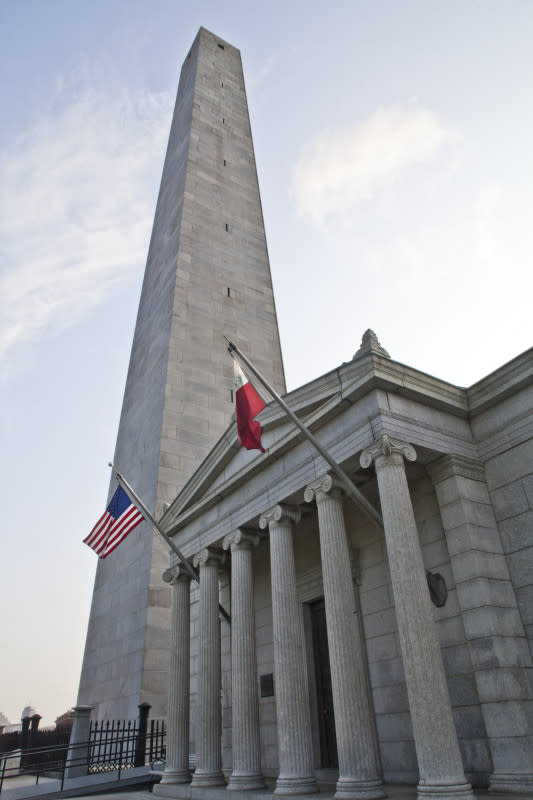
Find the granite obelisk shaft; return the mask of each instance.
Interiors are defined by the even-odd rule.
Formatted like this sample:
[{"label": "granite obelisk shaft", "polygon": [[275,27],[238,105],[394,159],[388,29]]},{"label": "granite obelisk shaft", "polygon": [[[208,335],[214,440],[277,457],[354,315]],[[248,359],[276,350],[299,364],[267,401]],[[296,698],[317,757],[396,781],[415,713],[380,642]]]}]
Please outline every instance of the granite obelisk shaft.
[{"label": "granite obelisk shaft", "polygon": [[[236,338],[282,393],[285,387],[275,308],[240,53],[235,47],[201,28],[183,64],[155,216],[131,354],[114,461],[157,519],[232,421],[233,367],[225,352],[223,334]],[[92,705],[95,718],[134,718],[139,702],[150,702],[152,717],[167,715],[168,632],[170,625],[170,589],[161,582],[161,574],[168,566],[168,547],[154,539],[147,524],[140,525],[112,555],[98,564],[77,705]]]}]

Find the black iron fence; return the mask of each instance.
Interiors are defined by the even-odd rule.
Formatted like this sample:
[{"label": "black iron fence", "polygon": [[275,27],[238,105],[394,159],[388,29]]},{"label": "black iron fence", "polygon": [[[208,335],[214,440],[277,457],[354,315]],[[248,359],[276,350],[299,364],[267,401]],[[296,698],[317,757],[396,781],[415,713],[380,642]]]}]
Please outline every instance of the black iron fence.
[{"label": "black iron fence", "polygon": [[117,772],[120,780],[123,771],[164,761],[166,752],[165,748],[166,728],[164,720],[143,720],[142,715],[139,721],[129,721],[95,722],[91,724],[89,739],[83,742],[77,742],[69,747],[68,733],[65,742],[23,749],[16,747],[4,752],[0,751],[0,792],[4,781],[11,777],[23,774],[34,776],[37,784],[41,776],[54,777],[60,779],[63,791],[66,771],[70,769],[76,769],[79,775]]},{"label": "black iron fence", "polygon": [[2,789],[4,780],[22,775],[35,776],[35,783],[39,783],[39,778],[43,776],[54,777],[59,777],[63,783],[68,750],[68,742],[67,745],[52,745],[35,748],[29,748],[23,751],[19,749],[0,754],[0,792]]},{"label": "black iron fence", "polygon": [[147,763],[151,764],[155,761],[165,761],[165,743],[166,733],[164,720],[151,720],[148,726],[144,726],[136,721],[115,721],[97,722],[91,723],[88,751],[88,772],[93,774],[131,768],[135,766],[143,766]]},{"label": "black iron fence", "polygon": [[15,750],[20,750],[25,752],[29,749],[42,748],[57,746],[68,746],[70,738],[70,729],[45,728],[37,730],[31,732],[29,736],[26,731],[16,731],[0,734],[0,756],[5,753]]}]

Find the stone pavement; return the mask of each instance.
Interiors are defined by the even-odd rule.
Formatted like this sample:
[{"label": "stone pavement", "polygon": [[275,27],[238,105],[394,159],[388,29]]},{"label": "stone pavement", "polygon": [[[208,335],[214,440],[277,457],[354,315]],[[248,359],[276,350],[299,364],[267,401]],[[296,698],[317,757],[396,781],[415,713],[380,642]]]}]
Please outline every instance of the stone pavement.
[{"label": "stone pavement", "polygon": [[[125,786],[122,791],[118,781],[113,782],[114,790],[109,783],[109,776],[92,776],[89,790],[86,779],[72,779],[69,784],[77,781],[80,785],[75,795],[80,800],[88,800],[95,797],[99,800],[155,800],[150,790],[126,786],[127,778],[120,782]],[[278,800],[278,795],[274,796],[268,790],[254,791],[229,792],[223,787],[204,789],[191,789],[189,785],[172,787],[167,785],[168,797],[172,796],[170,789],[180,789],[180,798],[189,797],[193,800],[227,800],[228,796],[234,800]],[[51,800],[50,791],[57,787],[49,785],[57,782],[45,779],[37,785],[28,786],[27,778],[23,778],[16,788],[12,782],[11,789],[2,791],[0,800],[18,800],[22,798],[37,797],[43,800]],[[390,785],[384,787],[389,800],[416,800],[417,796],[416,786]],[[476,800],[533,800],[533,793],[523,794],[510,794],[490,793],[486,790],[478,790],[474,792]],[[321,785],[320,800],[333,800],[334,788],[330,785]],[[317,794],[306,796],[299,796],[298,800],[317,800]],[[108,786],[107,791],[101,779],[108,777]],[[161,786],[157,795],[162,796]],[[85,787],[81,785],[85,780]],[[81,792],[86,788],[86,793]]]},{"label": "stone pavement", "polygon": [[[139,791],[132,790],[123,792],[115,792],[111,794],[98,794],[98,800],[154,800],[152,792],[146,791]],[[417,800],[416,786],[387,785],[385,789],[389,800]],[[476,800],[533,800],[533,794],[508,794],[490,793],[486,790],[478,790],[474,792]],[[269,795],[259,792],[240,792],[236,793],[230,792],[234,800],[251,800],[255,798],[268,796],[274,800],[278,800],[278,795]],[[219,800],[219,797],[211,797],[213,790],[204,790],[196,789],[193,796],[199,800],[202,796],[206,800]],[[334,791],[329,792],[320,792],[320,800],[333,800]],[[302,796],[298,800],[317,800],[317,794]],[[78,800],[89,800],[91,795],[78,796]],[[229,794],[226,790],[222,789],[221,793],[225,798]]]},{"label": "stone pavement", "polygon": [[126,798],[133,795],[139,800],[143,800],[143,795],[148,794],[152,797],[147,789],[151,779],[151,771],[149,767],[140,767],[131,769],[123,770],[120,781],[116,772],[65,779],[63,792],[61,792],[61,780],[42,777],[35,784],[35,777],[27,775],[9,778],[5,780],[0,796],[1,800],[23,800],[34,797],[44,800],[52,800],[58,797],[72,797],[97,796],[102,799],[112,792],[114,797],[121,797]]}]

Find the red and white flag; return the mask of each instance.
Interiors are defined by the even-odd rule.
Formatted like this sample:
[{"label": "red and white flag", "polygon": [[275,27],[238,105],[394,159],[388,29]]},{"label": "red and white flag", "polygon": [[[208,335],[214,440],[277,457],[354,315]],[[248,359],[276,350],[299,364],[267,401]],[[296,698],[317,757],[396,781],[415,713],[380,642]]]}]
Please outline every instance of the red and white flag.
[{"label": "red and white flag", "polygon": [[265,404],[245,375],[235,358],[234,361],[236,416],[237,430],[239,443],[247,449],[257,449],[264,453],[265,451],[261,443],[262,426],[255,419],[256,415],[265,408]]}]

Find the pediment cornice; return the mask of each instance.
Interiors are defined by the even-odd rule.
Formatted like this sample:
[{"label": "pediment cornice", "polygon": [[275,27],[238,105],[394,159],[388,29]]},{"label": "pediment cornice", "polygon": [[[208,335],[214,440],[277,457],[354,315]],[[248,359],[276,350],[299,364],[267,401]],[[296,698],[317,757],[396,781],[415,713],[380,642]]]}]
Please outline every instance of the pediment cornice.
[{"label": "pediment cornice", "polygon": [[478,414],[499,403],[507,397],[533,384],[533,348],[530,348],[471,386],[466,392],[469,410],[471,415]]}]

